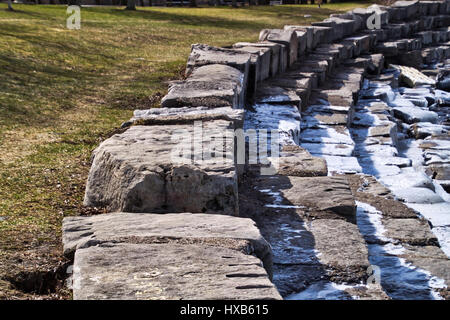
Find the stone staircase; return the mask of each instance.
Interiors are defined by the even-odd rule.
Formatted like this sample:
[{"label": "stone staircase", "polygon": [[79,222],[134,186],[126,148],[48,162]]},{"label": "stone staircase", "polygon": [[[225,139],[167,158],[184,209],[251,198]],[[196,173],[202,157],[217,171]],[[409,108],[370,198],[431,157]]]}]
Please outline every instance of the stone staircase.
[{"label": "stone staircase", "polygon": [[[310,26],[287,26],[283,29],[262,29],[258,43],[237,43],[229,48],[218,48],[200,44],[193,45],[187,65],[186,80],[172,83],[160,109],[135,110],[134,117],[122,125],[122,131],[102,143],[95,151],[86,189],[85,205],[106,208],[110,213],[96,216],[65,218],[63,225],[64,253],[74,260],[72,280],[74,299],[374,299],[432,299],[449,297],[450,266],[448,249],[450,217],[448,194],[444,191],[448,178],[448,137],[446,123],[437,124],[439,117],[448,117],[448,110],[437,106],[438,112],[431,111],[426,96],[434,94],[433,87],[421,86],[421,95],[404,88],[396,89],[402,76],[409,75],[396,64],[421,67],[450,58],[450,1],[399,1],[390,7],[373,6],[336,15]],[[367,20],[373,19],[376,10],[381,28],[367,30]],[[425,166],[414,165],[418,158],[409,155],[425,154]],[[268,131],[272,134],[267,142],[263,139]]]}]

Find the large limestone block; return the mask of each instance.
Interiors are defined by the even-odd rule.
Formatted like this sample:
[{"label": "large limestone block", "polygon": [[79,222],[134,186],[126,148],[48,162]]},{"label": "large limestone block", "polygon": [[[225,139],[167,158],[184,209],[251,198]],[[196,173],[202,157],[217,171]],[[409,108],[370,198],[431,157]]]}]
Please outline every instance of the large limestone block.
[{"label": "large limestone block", "polygon": [[432,111],[423,110],[416,106],[412,107],[407,106],[405,107],[396,107],[392,109],[395,117],[399,118],[405,122],[409,124],[420,122],[427,122],[436,123],[438,119],[438,114]]},{"label": "large limestone block", "polygon": [[361,16],[357,15],[351,11],[349,11],[343,14],[332,14],[331,13],[330,18],[339,18],[347,20],[352,20],[354,21],[353,30],[352,34],[353,33],[357,32],[358,30],[366,28],[365,21]]},{"label": "large limestone block", "polygon": [[437,1],[420,1],[419,4],[419,14],[420,12],[421,16],[430,15],[436,15],[438,12],[439,6],[439,2]]},{"label": "large limestone block", "polygon": [[383,224],[386,230],[384,235],[389,238],[405,243],[413,245],[438,245],[438,241],[436,237],[432,232],[426,220],[414,219],[384,219]]},{"label": "large limestone block", "polygon": [[320,43],[325,43],[325,44],[329,43],[333,41],[332,36],[332,28],[328,27],[318,26],[286,26],[285,28],[289,30],[301,31],[306,32],[307,38],[307,51],[310,52],[316,48]]},{"label": "large limestone block", "polygon": [[189,57],[187,62],[186,75],[189,76],[193,72],[195,68],[206,65],[213,64],[222,64],[230,66],[236,68],[244,74],[245,80],[248,74],[251,55],[252,54],[239,51],[209,46],[204,44],[193,44],[191,49],[191,53]]},{"label": "large limestone block", "polygon": [[279,158],[275,159],[269,158],[269,162],[278,161],[277,174],[281,175],[292,176],[306,177],[323,176],[327,176],[327,165],[324,159],[313,156],[306,150],[298,146],[291,145],[287,146],[284,146]]},{"label": "large limestone block", "polygon": [[325,27],[330,28],[331,41],[335,41],[343,38],[344,36],[344,25],[335,21],[325,19],[327,20],[312,23],[312,26]]},{"label": "large limestone block", "polygon": [[295,32],[290,30],[276,29],[264,29],[260,32],[259,39],[261,41],[268,41],[285,45],[288,49],[288,66],[290,66],[297,60],[298,54],[298,40],[297,36]]},{"label": "large limestone block", "polygon": [[[233,45],[234,48],[252,47],[257,48],[263,50],[269,49],[271,54],[270,57],[270,66],[269,64],[270,73],[269,73],[271,77],[276,75],[281,69],[279,68],[285,68],[286,62],[287,64],[286,57],[287,52],[285,46],[283,45],[267,41],[255,43],[243,42],[239,42]],[[264,68],[263,66],[260,68]]]},{"label": "large limestone block", "polygon": [[[331,219],[355,219],[356,215],[356,205],[347,180],[345,176],[334,176],[330,177],[326,176],[310,177],[282,176],[271,177],[271,176],[258,178],[257,185],[257,190],[269,190],[268,194],[272,194],[278,199],[277,203],[274,207],[297,209],[302,211],[302,215],[309,217]],[[269,199],[267,203],[271,203]]]},{"label": "large limestone block", "polygon": [[265,83],[265,85],[273,86],[278,87],[289,90],[293,90],[300,97],[301,101],[307,103],[312,86],[312,82],[311,78],[304,77],[304,78],[299,77],[295,79],[288,77],[281,76],[283,77],[278,77],[272,78]]},{"label": "large limestone block", "polygon": [[355,27],[355,23],[353,20],[340,18],[336,17],[331,17],[323,21],[331,21],[335,23],[336,24],[336,28],[341,28],[342,30],[342,37],[345,37],[350,35],[353,34]]},{"label": "large limestone block", "polygon": [[[205,106],[212,108],[228,106],[234,108],[243,108],[245,101],[245,91],[244,74],[235,68],[226,65],[216,64],[212,64],[199,67],[193,71],[188,79],[184,81],[177,81],[170,84],[168,94],[161,100],[161,106],[171,108],[183,107],[188,106],[192,107]],[[252,86],[248,86],[254,90],[255,82]]]},{"label": "large limestone block", "polygon": [[261,235],[254,222],[250,219],[220,215],[181,213],[172,214],[126,213],[120,212],[84,217],[66,217],[63,222],[63,238],[64,254],[72,258],[75,251],[84,248],[112,243],[139,243],[146,244],[175,242],[189,244],[200,244],[224,247],[240,246],[247,242],[247,250],[249,254],[254,254],[262,261],[267,271],[271,274],[272,254],[270,246]]},{"label": "large limestone block", "polygon": [[352,96],[352,91],[345,89],[333,90],[335,89],[327,90],[322,90],[316,89],[312,91],[311,98],[311,104],[323,104],[336,106],[340,106],[350,108],[354,105],[354,100]]},{"label": "large limestone block", "polygon": [[368,252],[365,241],[360,233],[357,225],[344,220],[326,219],[316,219],[309,223],[309,230],[313,235],[315,242],[315,248],[319,253],[319,261],[332,273],[331,276],[337,277],[344,281],[356,281],[366,279],[367,275],[367,269],[370,265],[368,259]]},{"label": "large limestone block", "polygon": [[123,300],[156,300],[179,299],[187,300],[208,299],[281,299],[280,295],[269,279],[258,258],[231,249],[212,246],[170,244],[125,244],[121,243],[76,250],[73,277],[73,299],[78,300],[92,299],[99,300],[108,300],[112,299]]},{"label": "large limestone block", "polygon": [[383,43],[378,43],[375,49],[376,52],[382,54],[386,57],[396,56],[398,55],[398,51],[397,42],[381,42]]},{"label": "large limestone block", "polygon": [[[251,66],[258,69],[254,71],[250,70],[250,74],[258,75],[256,81],[259,82],[268,78],[270,73],[271,49],[266,47],[243,46],[239,47],[233,47],[237,50],[254,54],[257,54],[259,57],[259,63],[254,63],[252,62]],[[251,79],[248,80],[252,83]]]},{"label": "large limestone block", "polygon": [[191,53],[188,59],[186,69],[186,75],[188,76],[197,68],[205,65],[214,64],[223,64],[237,69],[242,72],[243,76],[242,85],[243,83],[243,91],[246,92],[252,55],[251,53],[209,46],[204,44],[192,44]]},{"label": "large limestone block", "polygon": [[348,107],[320,105],[313,105],[308,107],[307,111],[303,120],[304,120],[305,128],[316,128],[322,125],[329,126],[339,125],[337,126],[349,126],[353,121],[353,112]]},{"label": "large limestone block", "polygon": [[419,85],[435,85],[435,80],[431,79],[431,78],[425,75],[416,69],[411,67],[397,65],[393,65],[391,64],[390,66],[400,71],[400,76],[402,81],[408,85],[410,87],[415,87]]},{"label": "large limestone block", "polygon": [[300,108],[302,102],[301,99],[297,93],[298,90],[295,89],[283,88],[272,85],[267,84],[263,84],[258,87],[256,98],[256,103],[279,104],[285,104],[294,105],[298,108]]},{"label": "large limestone block", "polygon": [[396,1],[391,7],[403,9],[406,11],[406,18],[409,19],[416,18],[419,12],[419,1]]},{"label": "large limestone block", "polygon": [[311,50],[312,49],[313,37],[313,30],[310,28],[303,26],[285,25],[284,29],[288,31],[292,31],[296,33],[298,40],[298,56],[299,58],[307,52],[307,50]]},{"label": "large limestone block", "polygon": [[176,125],[134,126],[121,134],[117,134],[106,140],[94,151],[92,164],[87,183],[84,202],[85,206],[105,207],[110,211],[147,212],[210,212],[237,215],[237,175],[235,171],[233,133],[233,123],[224,119],[204,122]]},{"label": "large limestone block", "polygon": [[201,121],[224,120],[230,121],[234,123],[234,128],[242,128],[243,124],[243,120],[244,110],[234,109],[227,107],[212,108],[204,107],[183,107],[181,108],[156,108],[140,110],[135,110],[131,119],[123,123],[121,127],[124,128],[134,125],[176,125],[193,123],[195,121]]}]

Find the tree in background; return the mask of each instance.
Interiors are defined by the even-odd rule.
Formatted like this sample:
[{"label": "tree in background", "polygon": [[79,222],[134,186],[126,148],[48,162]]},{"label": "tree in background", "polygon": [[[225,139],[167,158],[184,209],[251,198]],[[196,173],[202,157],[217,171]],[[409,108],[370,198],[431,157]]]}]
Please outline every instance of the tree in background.
[{"label": "tree in background", "polygon": [[127,5],[126,10],[136,10],[136,5],[135,0],[127,0]]}]

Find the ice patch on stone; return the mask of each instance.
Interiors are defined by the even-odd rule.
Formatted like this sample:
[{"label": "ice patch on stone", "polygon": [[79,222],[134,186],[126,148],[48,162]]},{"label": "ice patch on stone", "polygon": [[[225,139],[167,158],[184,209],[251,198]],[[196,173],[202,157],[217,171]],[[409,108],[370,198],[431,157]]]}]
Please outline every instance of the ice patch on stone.
[{"label": "ice patch on stone", "polygon": [[436,227],[432,228],[432,231],[436,236],[439,242],[442,251],[450,258],[450,226],[444,226],[442,227]]},{"label": "ice patch on stone", "polygon": [[301,143],[300,145],[307,150],[313,155],[322,155],[341,156],[345,156],[350,157],[353,152],[353,146],[345,144],[338,144],[318,143]]},{"label": "ice patch on stone", "polygon": [[380,177],[380,182],[386,186],[390,188],[400,188],[417,187],[428,188],[433,189],[433,182],[425,173],[416,171],[410,171],[408,172],[403,168],[402,173],[394,176],[390,176]]},{"label": "ice patch on stone", "polygon": [[265,207],[272,208],[293,209],[291,208],[297,209],[306,208],[303,206],[285,205],[281,204],[283,200],[283,197],[282,197],[280,192],[276,192],[271,190],[272,189],[261,189],[260,192],[265,193],[273,197],[274,199],[272,204],[265,204]]},{"label": "ice patch on stone", "polygon": [[268,131],[268,135],[270,134],[270,130],[277,130],[280,135],[280,144],[283,145],[298,144],[299,142],[301,117],[297,107],[294,105],[283,105],[261,104],[252,105],[255,112],[247,110],[245,113],[244,129],[247,133],[249,129],[258,130],[264,129]]},{"label": "ice patch on stone", "polygon": [[399,199],[405,202],[417,204],[431,204],[444,202],[444,200],[437,194],[431,190],[426,188],[414,187],[410,187],[408,188],[391,188],[392,193]]},{"label": "ice patch on stone", "polygon": [[407,207],[408,206],[417,211],[424,217],[431,222],[434,227],[450,226],[450,203],[444,202],[440,203],[428,204],[407,203]]},{"label": "ice patch on stone", "polygon": [[292,294],[284,298],[287,300],[354,300],[359,298],[355,296],[352,296],[344,290],[354,288],[363,287],[363,285],[351,285],[339,284],[332,282],[325,281],[321,281],[313,284],[303,291],[298,293]]},{"label": "ice patch on stone", "polygon": [[306,143],[325,143],[344,144],[355,145],[350,135],[349,130],[345,129],[344,133],[338,132],[333,128],[324,126],[316,129],[306,129],[301,132],[301,142]]},{"label": "ice patch on stone", "polygon": [[322,155],[321,157],[326,160],[329,174],[334,173],[360,173],[364,171],[358,162],[358,160],[356,157],[346,157],[338,156]]}]

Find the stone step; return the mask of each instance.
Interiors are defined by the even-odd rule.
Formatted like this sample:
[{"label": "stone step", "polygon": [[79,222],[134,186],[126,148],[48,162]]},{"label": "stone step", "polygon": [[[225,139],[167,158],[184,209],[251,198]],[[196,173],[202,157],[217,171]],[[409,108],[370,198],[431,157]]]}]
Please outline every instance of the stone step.
[{"label": "stone step", "polygon": [[[242,109],[245,103],[245,91],[246,85],[244,82],[244,74],[238,70],[229,66],[217,64],[212,64],[196,68],[186,81],[178,81],[170,83],[168,94],[161,100],[161,107],[165,108],[194,107],[207,106],[211,108],[220,107],[228,107]],[[254,90],[255,83],[250,89]]]},{"label": "stone step", "polygon": [[[179,110],[178,118],[183,119],[183,111],[187,116],[178,124],[173,124],[173,118],[168,116],[166,125],[162,116],[158,125],[134,125],[124,132],[113,136],[100,144],[93,154],[93,162],[88,178],[84,202],[86,206],[104,207],[109,211],[150,212],[209,212],[238,215],[237,192],[237,175],[234,156],[234,129],[243,123],[243,112],[235,115],[236,120],[209,119],[208,112],[204,111],[199,117],[193,119],[189,107]],[[220,138],[225,140],[219,146],[213,142]],[[160,116],[163,109],[154,109]],[[232,109],[228,108],[229,115],[233,114]],[[202,122],[202,114],[206,116]],[[165,110],[170,113],[173,109]],[[146,112],[152,114],[151,110]]]},{"label": "stone step", "polygon": [[112,213],[88,217],[73,217],[65,218],[63,224],[63,239],[65,255],[74,258],[73,271],[73,299],[115,300],[182,299],[281,299],[280,295],[270,280],[272,273],[272,253],[269,245],[262,236],[252,220],[220,215],[181,213],[173,214],[127,213]]}]

